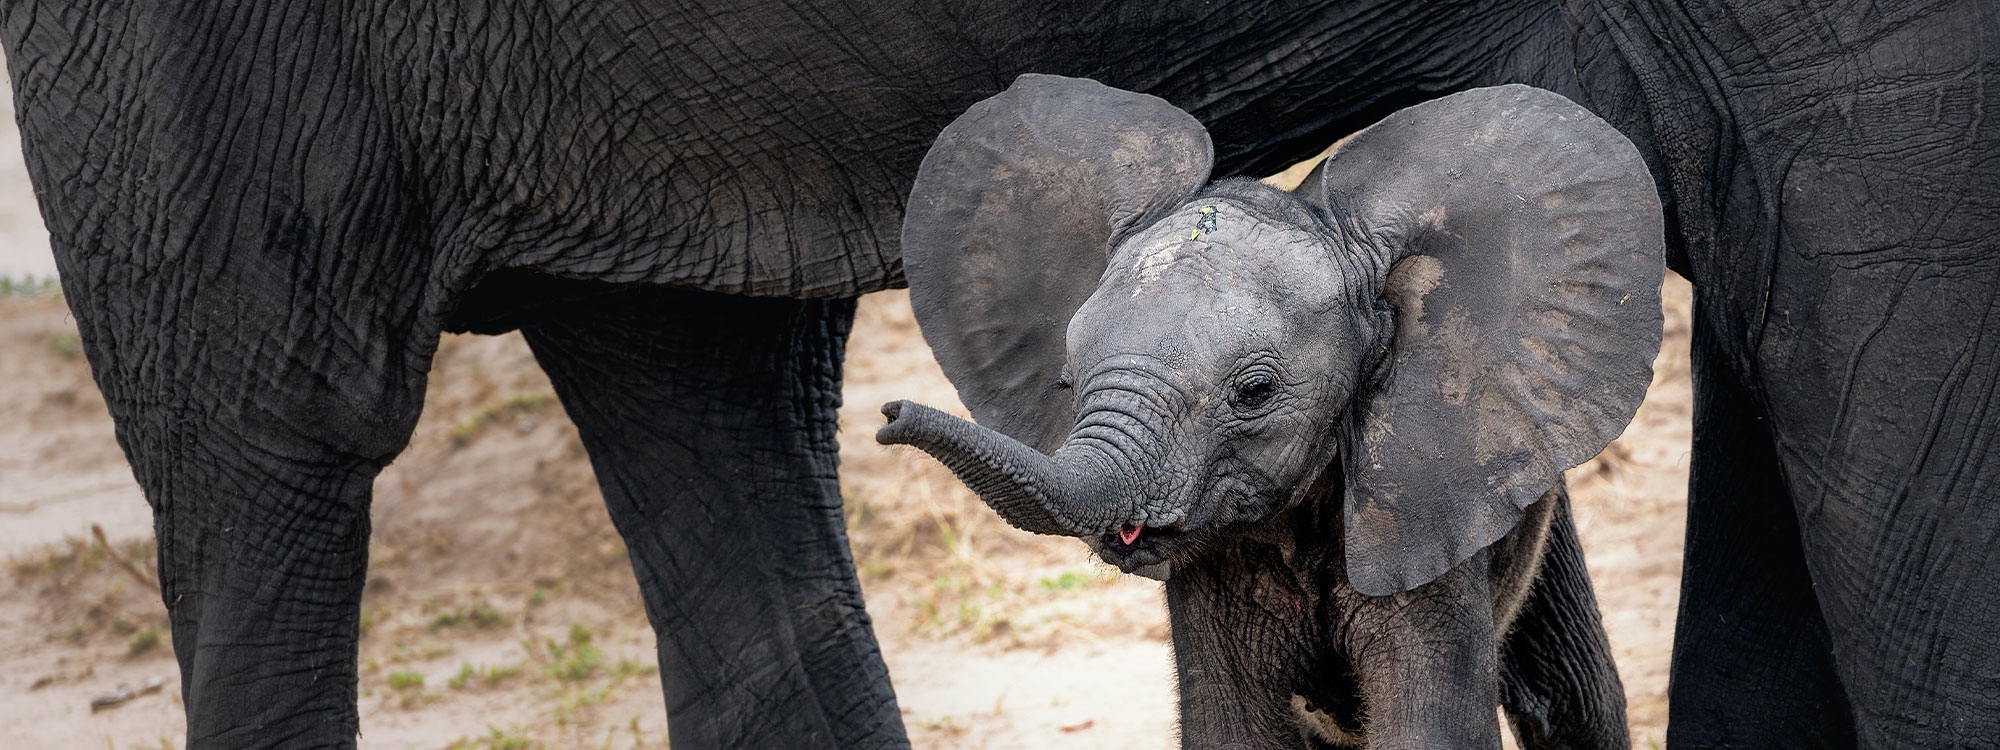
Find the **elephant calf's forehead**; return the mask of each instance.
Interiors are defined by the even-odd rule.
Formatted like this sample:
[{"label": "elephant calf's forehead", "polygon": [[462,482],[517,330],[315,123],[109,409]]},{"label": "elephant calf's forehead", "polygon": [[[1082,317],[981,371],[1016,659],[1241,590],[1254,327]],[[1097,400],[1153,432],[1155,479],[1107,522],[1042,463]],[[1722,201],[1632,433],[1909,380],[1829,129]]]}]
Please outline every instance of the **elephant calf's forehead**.
[{"label": "elephant calf's forehead", "polygon": [[1321,297],[1332,292],[1326,261],[1331,250],[1330,238],[1313,226],[1305,226],[1229,197],[1193,201],[1125,240],[1113,258],[1109,284],[1122,287],[1132,299],[1155,297],[1162,304],[1177,296],[1182,304],[1195,304],[1194,296],[1253,294],[1270,298]]},{"label": "elephant calf's forehead", "polygon": [[1091,363],[1106,356],[1130,354],[1150,356],[1180,367],[1196,364],[1226,366],[1248,351],[1282,349],[1306,315],[1331,309],[1347,285],[1328,261],[1333,239],[1315,225],[1303,226],[1237,200],[1217,197],[1191,202],[1121,243],[1103,283],[1073,318],[1068,334],[1071,354]]}]

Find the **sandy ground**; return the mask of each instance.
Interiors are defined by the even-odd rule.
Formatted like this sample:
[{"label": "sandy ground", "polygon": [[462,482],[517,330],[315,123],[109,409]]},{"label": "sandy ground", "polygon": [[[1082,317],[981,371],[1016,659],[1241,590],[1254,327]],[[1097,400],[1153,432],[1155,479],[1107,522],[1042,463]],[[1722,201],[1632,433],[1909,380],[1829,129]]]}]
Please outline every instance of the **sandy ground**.
[{"label": "sandy ground", "polygon": [[[361,679],[363,748],[620,748],[665,746],[662,701],[651,641],[619,539],[610,528],[579,441],[518,336],[447,338],[435,364],[426,410],[410,448],[377,482]],[[843,489],[864,587],[915,746],[929,748],[1168,747],[1174,745],[1172,672],[1158,584],[1106,569],[1073,540],[1036,538],[1008,529],[927,457],[874,445],[879,403],[901,397],[958,409],[911,319],[905,294],[887,292],[864,299],[850,350],[842,421]],[[0,737],[26,748],[174,748],[185,726],[163,610],[153,583],[150,514],[125,464],[59,295],[0,293],[0,559]],[[1629,698],[1635,746],[1650,747],[1663,737],[1667,660],[1677,587],[1688,447],[1687,286],[1669,280],[1667,334],[1652,391],[1631,428],[1604,455],[1570,473],[1580,528]],[[48,275],[54,266],[24,177],[9,110],[0,131],[0,279]],[[125,689],[136,695],[95,713],[91,700]]]},{"label": "sandy ground", "polygon": [[27,178],[14,111],[10,87],[0,82],[0,279],[46,278],[55,274],[54,260],[50,254],[48,237],[35,202],[32,187]]}]

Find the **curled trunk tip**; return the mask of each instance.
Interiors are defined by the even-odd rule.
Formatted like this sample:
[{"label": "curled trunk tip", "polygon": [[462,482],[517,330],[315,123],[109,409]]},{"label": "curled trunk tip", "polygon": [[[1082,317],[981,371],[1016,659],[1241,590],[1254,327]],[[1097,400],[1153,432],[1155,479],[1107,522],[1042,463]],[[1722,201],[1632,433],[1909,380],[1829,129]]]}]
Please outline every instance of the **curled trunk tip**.
[{"label": "curled trunk tip", "polygon": [[896,401],[885,404],[881,410],[888,420],[875,436],[882,445],[911,445],[934,456],[1011,525],[1030,533],[1086,537],[1106,531],[1112,511],[1102,503],[1113,494],[1104,491],[1104,478],[1045,455],[1001,433],[913,402]]},{"label": "curled trunk tip", "polygon": [[928,408],[905,400],[898,400],[883,404],[881,411],[888,421],[876,434],[877,443],[885,445],[911,445],[916,436],[913,425],[917,420],[904,420],[900,419],[906,407],[929,410]]}]

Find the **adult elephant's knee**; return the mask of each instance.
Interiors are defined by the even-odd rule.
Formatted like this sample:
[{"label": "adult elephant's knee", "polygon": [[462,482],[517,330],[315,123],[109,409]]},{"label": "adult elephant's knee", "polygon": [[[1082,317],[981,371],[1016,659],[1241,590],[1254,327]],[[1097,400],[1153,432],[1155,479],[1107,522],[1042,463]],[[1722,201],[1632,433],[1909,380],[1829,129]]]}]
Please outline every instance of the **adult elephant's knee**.
[{"label": "adult elephant's knee", "polygon": [[673,743],[678,747],[867,747],[908,745],[848,553],[837,477],[836,419],[842,354],[854,302],[774,300],[680,291],[648,290],[593,302],[526,329],[528,340],[582,434],[612,518],[624,537],[656,631]]}]

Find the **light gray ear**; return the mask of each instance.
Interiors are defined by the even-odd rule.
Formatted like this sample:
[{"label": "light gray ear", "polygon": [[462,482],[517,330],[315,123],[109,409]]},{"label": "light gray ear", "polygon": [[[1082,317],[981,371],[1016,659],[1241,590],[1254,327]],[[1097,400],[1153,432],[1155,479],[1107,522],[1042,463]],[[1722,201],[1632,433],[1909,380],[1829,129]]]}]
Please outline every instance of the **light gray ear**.
[{"label": "light gray ear", "polygon": [[1658,291],[1663,271],[1663,222],[1654,184],[1635,147],[1611,126],[1560,95],[1526,86],[1512,85],[1468,91],[1399,111],[1348,140],[1318,171],[1319,200],[1354,219],[1386,255],[1383,295],[1395,308],[1397,325],[1389,361],[1377,384],[1356,395],[1342,445],[1346,481],[1345,548],[1350,581],[1363,594],[1382,595],[1422,585],[1502,537],[1567,469],[1591,458],[1622,431],[1646,393],[1662,327]]},{"label": "light gray ear", "polygon": [[1206,180],[1214,156],[1208,134],[1196,119],[1158,98],[1111,88],[1091,80],[1032,74],[1020,76],[1008,90],[976,104],[944,130],[923,160],[912,190],[902,232],[902,249],[915,317],[940,364],[979,423],[1047,453],[1053,451],[1073,425],[1071,396],[1055,388],[1065,356],[1065,330],[1070,317],[1099,284],[1111,242],[1134,228],[1143,227],[1193,194]]}]

